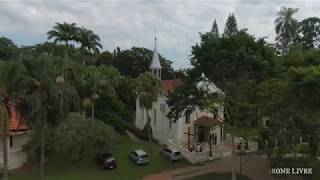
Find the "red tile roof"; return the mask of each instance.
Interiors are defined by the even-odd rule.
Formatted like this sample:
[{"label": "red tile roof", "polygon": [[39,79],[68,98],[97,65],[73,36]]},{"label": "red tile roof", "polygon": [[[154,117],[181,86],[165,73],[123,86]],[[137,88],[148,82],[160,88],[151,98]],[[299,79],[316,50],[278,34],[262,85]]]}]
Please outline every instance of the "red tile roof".
[{"label": "red tile roof", "polygon": [[223,124],[223,121],[219,120],[219,119],[206,116],[203,116],[199,118],[195,121],[195,124],[202,126],[214,126],[218,125]]},{"label": "red tile roof", "polygon": [[177,88],[181,86],[183,83],[181,79],[175,79],[173,80],[162,80],[161,82],[161,86],[162,92],[163,94],[168,95],[168,93],[173,91]]},{"label": "red tile roof", "polygon": [[29,129],[26,122],[17,112],[16,106],[12,103],[10,101],[7,105],[7,109],[9,114],[9,118],[8,131],[18,131],[25,130]]}]

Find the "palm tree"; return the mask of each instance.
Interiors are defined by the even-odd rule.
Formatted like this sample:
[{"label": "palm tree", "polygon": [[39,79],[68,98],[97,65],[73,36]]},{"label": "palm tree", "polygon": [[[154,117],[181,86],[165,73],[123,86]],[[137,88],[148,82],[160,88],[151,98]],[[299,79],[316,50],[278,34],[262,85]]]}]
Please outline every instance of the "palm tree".
[{"label": "palm tree", "polygon": [[137,80],[137,90],[136,90],[139,102],[140,107],[146,109],[147,117],[147,121],[145,126],[144,129],[147,129],[148,134],[149,138],[150,148],[150,152],[152,152],[152,136],[151,119],[149,115],[149,111],[152,107],[152,104],[157,101],[158,97],[161,92],[160,86],[160,82],[155,76],[148,72],[140,75]]},{"label": "palm tree", "polygon": [[[81,44],[80,49],[84,56],[82,60],[82,64],[84,69],[86,63],[85,59],[86,55],[88,55],[92,53],[99,53],[102,46],[100,43],[100,39],[99,36],[92,31],[83,27],[79,29],[78,28],[77,41]],[[82,87],[84,83],[84,74],[82,73],[81,77],[82,81],[81,80]],[[82,108],[81,106],[80,112],[82,115]],[[81,99],[85,98],[82,95]],[[94,108],[93,109],[93,116],[94,114]],[[92,96],[95,97],[97,96]],[[92,106],[94,107],[94,105]]]},{"label": "palm tree", "polygon": [[296,8],[290,8],[282,7],[280,11],[277,13],[277,17],[275,21],[274,20],[275,26],[275,30],[277,35],[276,40],[279,41],[282,51],[286,51],[286,50],[291,43],[292,43],[293,39],[297,33],[298,28],[299,24],[298,20],[297,20],[292,16],[300,9]]},{"label": "palm tree", "polygon": [[[22,116],[29,122],[33,128],[39,130],[40,134],[40,179],[44,179],[45,148],[45,137],[48,127],[54,127],[63,119],[61,110],[60,97],[61,93],[58,93],[62,90],[58,86],[55,81],[56,77],[53,70],[52,61],[48,61],[48,56],[41,56],[35,59],[26,60],[22,62],[24,72],[16,76],[17,82],[14,86],[16,90],[16,97],[20,97],[21,101]],[[68,113],[69,109],[73,104],[77,105],[79,103],[69,103],[78,97],[72,94],[70,88],[63,88],[63,108],[65,116]]]},{"label": "palm tree", "polygon": [[76,23],[72,23],[70,24],[65,22],[63,23],[56,23],[56,25],[52,28],[54,29],[47,32],[48,37],[48,41],[49,40],[54,38],[54,44],[56,44],[58,42],[65,42],[66,47],[65,52],[65,60],[63,66],[64,67],[63,70],[64,79],[67,80],[66,74],[65,71],[68,58],[68,53],[69,41],[77,41],[78,27],[77,29]]},{"label": "palm tree", "polygon": [[86,54],[95,53],[99,53],[102,46],[100,43],[100,39],[98,35],[96,34],[91,30],[86,29],[86,28],[83,27],[78,30],[77,39],[77,41],[81,44],[80,48],[82,52]]},{"label": "palm tree", "polygon": [[47,32],[48,38],[48,40],[53,39],[55,44],[58,42],[65,42],[65,46],[69,46],[69,41],[75,41],[78,29],[75,22],[70,24],[65,22],[63,23],[56,23],[56,25],[52,27],[54,29]]}]

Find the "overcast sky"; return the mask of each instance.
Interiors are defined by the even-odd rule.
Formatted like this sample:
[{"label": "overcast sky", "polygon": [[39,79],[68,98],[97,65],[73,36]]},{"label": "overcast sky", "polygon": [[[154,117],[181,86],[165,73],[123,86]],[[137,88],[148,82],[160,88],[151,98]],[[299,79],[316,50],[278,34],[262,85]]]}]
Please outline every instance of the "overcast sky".
[{"label": "overcast sky", "polygon": [[224,27],[225,21],[229,13],[235,13],[239,28],[248,28],[249,32],[257,37],[262,37],[269,36],[268,41],[272,42],[275,36],[273,23],[277,13],[282,6],[298,8],[300,9],[296,16],[298,20],[313,16],[320,16],[320,0],[300,1],[277,0],[271,1],[261,0],[209,0],[203,1],[189,0],[163,0],[128,1],[82,0],[48,0],[44,1],[36,0],[23,0],[19,1],[11,0],[0,0],[0,36],[5,36],[11,39],[19,45],[29,45],[42,42],[46,40],[46,32],[51,29],[55,22],[76,22],[79,26],[83,26],[91,29],[99,35],[105,50],[111,51],[117,46],[124,50],[133,46],[144,47],[153,49],[154,43],[154,31],[157,30],[158,44],[158,50],[163,56],[172,61],[174,68],[182,68],[189,67],[189,57],[192,45],[199,41],[199,32],[205,32],[209,30],[215,17],[219,27],[219,31],[222,32]]}]

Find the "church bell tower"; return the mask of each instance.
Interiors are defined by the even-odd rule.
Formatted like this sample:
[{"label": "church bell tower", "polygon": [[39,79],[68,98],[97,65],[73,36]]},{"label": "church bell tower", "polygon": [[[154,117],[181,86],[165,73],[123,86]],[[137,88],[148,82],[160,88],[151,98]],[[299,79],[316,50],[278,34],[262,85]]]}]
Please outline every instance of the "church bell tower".
[{"label": "church bell tower", "polygon": [[152,59],[150,66],[150,70],[152,74],[154,74],[157,78],[161,80],[161,66],[158,53],[157,50],[157,39],[155,35],[155,44],[154,51]]}]

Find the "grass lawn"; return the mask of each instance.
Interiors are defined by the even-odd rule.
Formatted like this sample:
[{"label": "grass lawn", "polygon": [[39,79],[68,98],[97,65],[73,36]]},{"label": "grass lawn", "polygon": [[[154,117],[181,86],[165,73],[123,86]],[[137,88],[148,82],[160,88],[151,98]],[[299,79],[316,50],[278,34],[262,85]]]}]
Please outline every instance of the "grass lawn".
[{"label": "grass lawn", "polygon": [[[108,179],[117,180],[130,180],[141,179],[146,175],[170,169],[191,165],[185,160],[171,163],[166,159],[159,155],[160,146],[154,143],[153,148],[154,152],[151,156],[149,153],[149,164],[142,166],[138,166],[136,165],[128,159],[128,154],[132,149],[143,148],[148,154],[149,146],[147,143],[139,144],[132,141],[126,136],[124,136],[115,150],[114,154],[119,166],[113,170],[102,170],[95,164],[94,159],[95,153],[84,155],[83,159],[73,165],[69,165],[67,162],[68,157],[64,154],[53,154],[49,156],[46,166],[45,173],[46,180],[104,180]],[[17,170],[10,172],[11,176],[10,177],[11,180],[33,180],[39,177],[38,165],[34,165],[30,163]]]},{"label": "grass lawn", "polygon": [[[210,173],[208,174],[194,177],[190,179],[187,180],[211,180],[215,179],[220,180],[230,180],[232,177],[231,173]],[[246,176],[241,175],[237,175],[237,180],[250,180],[250,178]]]}]

